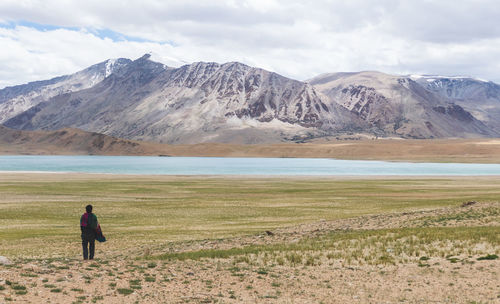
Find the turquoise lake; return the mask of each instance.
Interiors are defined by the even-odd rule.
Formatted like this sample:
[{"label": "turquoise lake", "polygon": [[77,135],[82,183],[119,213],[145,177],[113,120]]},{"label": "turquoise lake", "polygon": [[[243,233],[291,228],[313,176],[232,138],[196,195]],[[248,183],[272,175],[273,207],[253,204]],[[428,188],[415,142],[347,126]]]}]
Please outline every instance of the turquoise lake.
[{"label": "turquoise lake", "polygon": [[500,164],[427,163],[417,163],[323,159],[291,158],[228,158],[206,157],[156,157],[134,156],[0,156],[0,171],[53,172],[107,173],[114,174],[148,174],[171,175],[277,175],[300,176],[314,175],[335,176],[360,175],[429,175],[433,176],[446,175],[500,175]]}]

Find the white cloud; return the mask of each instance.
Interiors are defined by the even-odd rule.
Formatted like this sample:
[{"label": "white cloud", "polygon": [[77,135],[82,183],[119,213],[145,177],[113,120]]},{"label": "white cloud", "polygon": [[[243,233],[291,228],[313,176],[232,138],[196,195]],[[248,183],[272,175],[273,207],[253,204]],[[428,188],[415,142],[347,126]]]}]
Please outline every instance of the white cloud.
[{"label": "white cloud", "polygon": [[[24,24],[20,21],[57,26],[46,30],[31,24],[0,28],[0,87],[71,73],[108,58],[119,57],[136,58],[147,52],[153,52],[167,64],[174,65],[196,61],[238,61],[272,70],[295,79],[306,79],[324,72],[368,70],[378,70],[391,73],[415,73],[466,74],[500,82],[499,67],[500,28],[497,19],[500,9],[495,0],[434,1],[360,0],[341,1],[333,0],[302,1],[296,0],[197,1],[193,0],[176,1],[150,0],[135,1],[113,0],[62,1],[55,0],[2,0],[0,4],[0,21]],[[145,41],[114,41],[101,35],[99,30],[111,30],[130,37],[140,38]]]}]

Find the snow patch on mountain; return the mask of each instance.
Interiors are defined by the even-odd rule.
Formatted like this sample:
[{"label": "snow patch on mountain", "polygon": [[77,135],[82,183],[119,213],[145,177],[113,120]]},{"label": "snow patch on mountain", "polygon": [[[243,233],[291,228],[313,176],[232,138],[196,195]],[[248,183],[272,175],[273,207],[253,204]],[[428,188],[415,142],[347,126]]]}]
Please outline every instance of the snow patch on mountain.
[{"label": "snow patch on mountain", "polygon": [[462,81],[469,80],[473,80],[483,82],[488,82],[490,81],[486,80],[480,78],[468,76],[453,76],[433,75],[425,75],[427,74],[421,75],[416,74],[412,74],[407,76],[413,80],[419,80],[424,79],[428,82],[433,82],[439,80],[446,79]]},{"label": "snow patch on mountain", "polygon": [[127,65],[132,60],[121,58],[119,59],[110,59],[92,66],[88,68],[71,75],[62,76],[43,82],[35,82],[17,86],[4,88],[0,91],[0,95],[9,96],[11,97],[0,104],[0,124],[40,103],[56,96],[81,90],[93,87],[111,74]]},{"label": "snow patch on mountain", "polygon": [[116,62],[116,59],[110,59],[106,61],[106,65],[105,76],[103,77],[108,77],[113,71],[113,67]]}]

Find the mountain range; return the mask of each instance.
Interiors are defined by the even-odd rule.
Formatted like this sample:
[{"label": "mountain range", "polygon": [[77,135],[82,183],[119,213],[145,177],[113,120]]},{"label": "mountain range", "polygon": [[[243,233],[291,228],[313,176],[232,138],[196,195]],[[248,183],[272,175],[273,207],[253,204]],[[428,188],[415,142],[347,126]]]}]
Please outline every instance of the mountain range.
[{"label": "mountain range", "polygon": [[153,61],[147,54],[135,60],[121,58],[104,61],[74,74],[2,89],[0,93],[0,123],[9,128],[23,130],[56,130],[64,128],[76,128],[124,139],[176,144],[187,144],[207,142],[255,144],[293,141],[298,142],[313,140],[317,138],[353,135],[406,138],[445,138],[500,137],[500,86],[494,83],[466,77],[452,77],[417,75],[400,76],[374,72],[341,73],[323,74],[307,81],[294,80],[275,73],[236,62],[225,63],[199,62],[175,68]]}]

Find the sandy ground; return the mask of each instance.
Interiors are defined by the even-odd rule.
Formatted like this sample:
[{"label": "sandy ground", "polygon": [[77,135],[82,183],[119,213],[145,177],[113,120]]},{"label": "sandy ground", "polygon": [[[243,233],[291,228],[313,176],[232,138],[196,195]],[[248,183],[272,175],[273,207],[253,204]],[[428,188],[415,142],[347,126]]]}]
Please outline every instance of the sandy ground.
[{"label": "sandy ground", "polygon": [[[28,295],[13,295],[11,290],[0,292],[5,297],[12,298],[14,302],[41,303],[101,302],[106,303],[242,303],[426,303],[498,303],[498,269],[499,265],[498,261],[483,261],[473,264],[452,264],[444,259],[432,259],[430,267],[419,267],[416,263],[411,264],[347,267],[337,262],[326,263],[318,266],[306,266],[293,269],[285,266],[276,266],[266,271],[256,268],[240,268],[238,272],[232,271],[236,266],[226,261],[195,262],[191,261],[161,264],[151,269],[147,265],[131,266],[129,261],[119,260],[94,268],[92,263],[72,262],[67,270],[57,270],[57,267],[68,267],[66,263],[54,263],[45,265],[25,264],[22,269],[12,270],[2,270],[2,275],[9,279],[28,286]],[[118,289],[123,288],[129,289],[132,280],[140,280],[140,289],[133,289],[130,295],[119,294]],[[20,277],[19,273],[36,274],[37,278]],[[126,270],[123,273],[113,269]]]},{"label": "sandy ground", "polygon": [[[242,247],[251,244],[274,244],[291,243],[337,231],[354,231],[368,229],[434,226],[460,227],[477,226],[498,226],[498,213],[500,203],[475,203],[469,206],[377,215],[331,221],[323,221],[275,230],[267,233],[220,240],[209,240],[139,248],[125,256],[118,252],[104,252],[98,244],[97,253],[98,259],[94,261],[81,261],[77,259],[39,260],[16,260],[11,266],[0,266],[0,286],[5,286],[0,292],[0,303],[224,303],[500,303],[500,260],[477,260],[478,256],[472,255],[457,256],[455,260],[444,257],[432,257],[423,264],[412,261],[389,264],[372,265],[347,262],[343,259],[322,257],[313,265],[280,265],[258,261],[253,263],[233,257],[223,259],[217,258],[207,258],[199,260],[167,260],[143,259],[144,254],[153,255],[166,252],[181,252],[205,249]],[[12,286],[25,286],[27,293],[22,295],[23,289]],[[485,215],[462,217],[455,215]],[[430,221],[443,218],[447,220]]]}]

